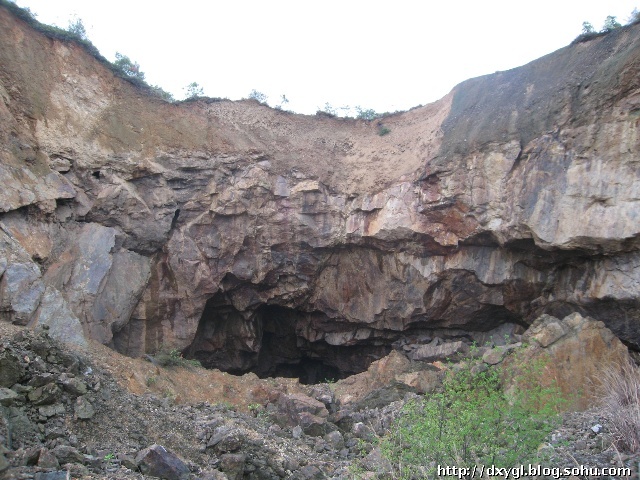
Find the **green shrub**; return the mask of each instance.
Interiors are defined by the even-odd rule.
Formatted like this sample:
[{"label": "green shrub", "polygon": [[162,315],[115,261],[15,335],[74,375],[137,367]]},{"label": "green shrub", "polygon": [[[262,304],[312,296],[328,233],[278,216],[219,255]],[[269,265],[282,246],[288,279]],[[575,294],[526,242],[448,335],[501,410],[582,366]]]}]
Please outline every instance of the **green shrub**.
[{"label": "green shrub", "polygon": [[151,93],[156,96],[168,102],[174,102],[175,99],[171,93],[166,91],[161,87],[157,85],[154,85],[149,87]]},{"label": "green shrub", "polygon": [[144,81],[145,75],[140,69],[140,65],[136,62],[132,61],[129,57],[118,52],[116,52],[115,56],[116,60],[112,63],[119,71],[127,77],[135,78]]},{"label": "green shrub", "polygon": [[185,367],[183,368],[202,367],[201,363],[197,360],[193,359],[185,359],[179,349],[173,349],[168,352],[161,352],[155,355],[154,359],[157,364],[164,367]]},{"label": "green shrub", "polygon": [[87,40],[86,30],[83,23],[81,19],[77,18],[76,20],[72,22],[70,21],[67,31],[82,40]]},{"label": "green shrub", "polygon": [[373,109],[364,109],[359,106],[356,106],[355,108],[357,116],[356,117],[357,119],[368,120],[373,120],[379,117],[380,115]]},{"label": "green shrub", "polygon": [[609,15],[611,16],[607,16],[603,25],[601,32],[606,33],[614,30],[621,27],[622,25],[618,22],[616,17]]},{"label": "green shrub", "polygon": [[383,125],[379,125],[378,130],[378,135],[383,136],[384,136],[390,133],[391,131],[390,129]]},{"label": "green shrub", "polygon": [[558,386],[543,387],[538,384],[531,385],[524,391],[506,394],[501,385],[501,370],[495,366],[482,372],[481,363],[466,364],[456,371],[452,370],[446,376],[441,391],[420,400],[409,402],[402,411],[389,435],[383,437],[380,448],[392,467],[393,478],[407,479],[414,478],[435,478],[438,466],[453,465],[470,468],[476,465],[494,465],[502,468],[539,461],[537,450],[540,444],[559,422],[557,399],[561,399]]},{"label": "green shrub", "polygon": [[185,99],[188,100],[196,99],[204,96],[204,91],[202,87],[196,82],[192,82],[184,88],[185,92]]},{"label": "green shrub", "polygon": [[254,89],[249,93],[248,97],[249,99],[253,99],[257,101],[262,104],[266,104],[268,99],[267,95],[261,92]]}]

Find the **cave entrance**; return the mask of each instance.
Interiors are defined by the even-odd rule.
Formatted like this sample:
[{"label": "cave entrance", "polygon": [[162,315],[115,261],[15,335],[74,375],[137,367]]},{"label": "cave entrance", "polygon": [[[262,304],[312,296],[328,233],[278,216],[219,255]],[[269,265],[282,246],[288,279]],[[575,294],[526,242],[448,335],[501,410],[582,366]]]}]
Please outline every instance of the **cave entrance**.
[{"label": "cave entrance", "polygon": [[[207,368],[216,368],[233,374],[256,373],[260,378],[273,377],[285,377],[298,378],[303,385],[341,379],[366,370],[373,361],[390,353],[391,346],[373,342],[360,342],[337,345],[326,342],[328,333],[333,339],[341,337],[336,323],[320,312],[306,312],[276,305],[263,305],[252,311],[238,311],[223,293],[219,293],[207,301],[193,343],[182,352],[186,357],[197,359]],[[345,330],[349,325],[339,325]]]}]

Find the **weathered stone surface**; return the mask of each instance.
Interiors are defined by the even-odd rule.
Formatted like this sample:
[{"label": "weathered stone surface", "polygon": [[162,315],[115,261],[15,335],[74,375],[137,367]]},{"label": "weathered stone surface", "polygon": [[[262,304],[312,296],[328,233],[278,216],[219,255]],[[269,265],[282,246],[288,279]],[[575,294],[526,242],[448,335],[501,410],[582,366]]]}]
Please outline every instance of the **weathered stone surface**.
[{"label": "weathered stone surface", "polygon": [[[532,348],[525,350],[525,356],[520,360],[526,369],[531,369],[531,365],[541,365],[543,370],[539,374],[539,380],[543,385],[551,379],[555,380],[562,391],[570,400],[571,406],[578,408],[587,408],[599,394],[599,379],[603,371],[610,369],[617,369],[628,361],[628,350],[616,336],[602,322],[574,313],[561,320],[548,315],[541,315],[523,335],[523,342],[531,342]],[[541,344],[538,339],[544,339]],[[561,331],[564,335],[557,335]],[[553,342],[548,340],[554,338]]]},{"label": "weathered stone surface", "polygon": [[[72,56],[60,42],[15,42],[37,34],[2,10],[0,25],[4,99],[0,104],[1,181],[0,222],[0,316],[9,322],[51,325],[52,335],[82,343],[81,333],[132,355],[175,347],[211,366],[234,372],[296,376],[308,383],[362,372],[390,351],[391,345],[408,332],[433,336],[444,329],[461,336],[465,331],[486,332],[504,323],[529,324],[544,313],[562,318],[574,310],[602,321],[629,344],[640,349],[640,256],[638,138],[640,27],[635,25],[559,51],[520,68],[463,82],[439,102],[384,118],[393,134],[381,137],[369,122],[293,115],[250,102],[193,102],[168,106],[123,82],[79,48]],[[548,332],[547,345],[561,332]],[[42,83],[28,80],[46,74]]]},{"label": "weathered stone surface", "polygon": [[60,415],[65,413],[65,408],[63,404],[57,403],[59,404],[47,405],[39,408],[38,410],[41,415],[48,418],[53,416]]},{"label": "weathered stone surface", "polygon": [[49,334],[54,338],[61,341],[66,342],[85,347],[87,346],[87,341],[84,336],[81,322],[71,309],[60,291],[51,286],[47,286],[43,295],[38,309],[29,325],[33,327],[45,325],[49,328]]},{"label": "weathered stone surface", "polygon": [[142,473],[146,475],[150,475],[170,480],[182,480],[188,476],[189,470],[186,464],[177,456],[160,445],[154,444],[140,452],[136,457],[136,461]]},{"label": "weathered stone surface", "polygon": [[34,480],[67,480],[69,471],[65,470],[58,470],[60,471],[44,472],[39,472],[35,473]]},{"label": "weathered stone surface", "polygon": [[60,397],[62,393],[59,387],[54,383],[50,383],[43,386],[36,388],[29,392],[28,397],[29,401],[36,405],[50,405],[56,402]]},{"label": "weathered stone surface", "polygon": [[86,394],[88,390],[86,383],[82,380],[76,377],[70,377],[68,374],[64,373],[59,377],[59,381],[65,391],[75,396],[80,396]]},{"label": "weathered stone surface", "polygon": [[10,387],[19,381],[26,371],[19,358],[9,350],[0,351],[0,387]]},{"label": "weathered stone surface", "polygon": [[15,400],[18,396],[18,394],[12,390],[4,387],[0,387],[0,405],[4,406],[8,406],[12,405]]},{"label": "weathered stone surface", "polygon": [[92,418],[95,414],[95,410],[91,404],[86,397],[77,397],[74,409],[76,418],[83,420],[87,420]]},{"label": "weathered stone surface", "polygon": [[284,424],[293,426],[300,425],[306,434],[316,436],[325,434],[325,426],[329,413],[324,404],[310,397],[300,393],[293,393],[291,394],[281,394],[276,404]]},{"label": "weathered stone surface", "polygon": [[246,455],[242,454],[234,454],[228,453],[220,456],[221,469],[226,475],[230,480],[239,480],[243,478],[244,468],[246,460]]},{"label": "weathered stone surface", "polygon": [[85,460],[83,454],[78,451],[75,447],[64,445],[58,445],[51,451],[61,464],[70,463],[81,463]]},{"label": "weathered stone surface", "polygon": [[488,350],[482,355],[482,359],[486,364],[491,365],[495,365],[501,362],[506,354],[508,350],[507,348],[500,346]]},{"label": "weathered stone surface", "polygon": [[423,362],[412,362],[404,355],[394,349],[389,355],[372,363],[366,371],[349,377],[340,382],[335,389],[335,396],[341,405],[356,404],[364,399],[371,392],[377,392],[383,395],[396,395],[392,391],[386,392],[381,391],[388,387],[398,390],[430,391],[438,382],[439,373],[436,367]]},{"label": "weathered stone surface", "polygon": [[207,447],[214,447],[218,453],[223,453],[236,452],[241,448],[243,440],[242,432],[236,429],[222,427],[215,432],[207,443]]},{"label": "weathered stone surface", "polygon": [[10,465],[4,454],[5,453],[0,453],[0,473],[1,473],[9,469]]},{"label": "weathered stone surface", "polygon": [[4,258],[4,266],[0,263],[0,312],[5,319],[21,324],[26,325],[37,308],[45,287],[41,279],[41,272],[37,265],[32,262],[27,252],[15,241],[0,229],[0,257]]},{"label": "weathered stone surface", "polygon": [[47,449],[43,447],[40,451],[37,465],[42,468],[55,469],[59,468],[60,464],[55,454]]},{"label": "weathered stone surface", "polygon": [[426,345],[422,345],[408,355],[410,359],[418,361],[425,361],[429,362],[437,360],[441,360],[451,356],[457,353],[465,353],[468,348],[463,342],[459,341],[449,342],[438,344],[431,343]]}]

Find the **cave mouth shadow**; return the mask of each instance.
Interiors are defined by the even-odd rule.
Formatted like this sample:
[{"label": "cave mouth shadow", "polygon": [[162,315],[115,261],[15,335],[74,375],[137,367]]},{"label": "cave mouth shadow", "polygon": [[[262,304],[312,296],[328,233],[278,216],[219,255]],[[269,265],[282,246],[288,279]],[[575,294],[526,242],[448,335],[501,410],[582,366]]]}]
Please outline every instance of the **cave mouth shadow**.
[{"label": "cave mouth shadow", "polygon": [[223,293],[219,292],[207,301],[193,341],[183,352],[184,357],[198,360],[206,368],[214,368],[237,375],[253,372],[260,378],[281,377],[298,378],[301,384],[312,384],[335,381],[367,370],[372,362],[387,355],[391,350],[391,345],[378,342],[359,342],[347,345],[332,345],[325,341],[325,334],[348,329],[349,325],[336,322],[320,312],[308,312],[281,306],[264,304],[251,311],[238,311]]}]

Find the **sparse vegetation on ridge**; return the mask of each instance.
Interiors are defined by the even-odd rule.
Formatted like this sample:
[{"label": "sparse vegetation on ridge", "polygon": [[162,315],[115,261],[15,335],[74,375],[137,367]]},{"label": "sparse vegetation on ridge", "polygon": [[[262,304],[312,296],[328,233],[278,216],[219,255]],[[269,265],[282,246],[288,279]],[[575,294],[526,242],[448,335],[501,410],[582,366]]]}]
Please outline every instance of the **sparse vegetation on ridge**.
[{"label": "sparse vegetation on ridge", "polygon": [[[131,61],[124,55],[120,58],[116,57],[116,61],[112,63],[104,57],[87,37],[84,25],[80,18],[70,23],[69,27],[65,29],[45,24],[38,21],[34,13],[28,8],[22,8],[8,0],[0,0],[0,7],[5,7],[15,16],[20,19],[39,32],[50,38],[66,42],[73,42],[80,46],[88,53],[101,63],[109,68],[113,73],[153,95],[169,102],[174,100],[172,95],[158,86],[149,85],[144,79],[144,74],[139,71],[140,66],[136,63]],[[139,72],[125,68],[137,66]],[[129,60],[129,64],[123,63],[123,59]]]},{"label": "sparse vegetation on ridge", "polygon": [[[609,15],[606,18],[600,31],[596,31],[593,25],[588,21],[584,21],[582,25],[582,32],[573,40],[572,44],[584,42],[607,34],[624,26],[618,21],[616,16]],[[640,12],[635,8],[631,13],[627,21],[626,25],[631,25],[640,22]]]},{"label": "sparse vegetation on ridge", "polygon": [[249,94],[247,98],[255,100],[262,104],[267,104],[268,96],[262,92],[258,91],[254,88]]},{"label": "sparse vegetation on ridge", "polygon": [[205,96],[203,88],[196,82],[192,82],[183,89],[185,92],[185,100],[191,100],[199,98]]}]

